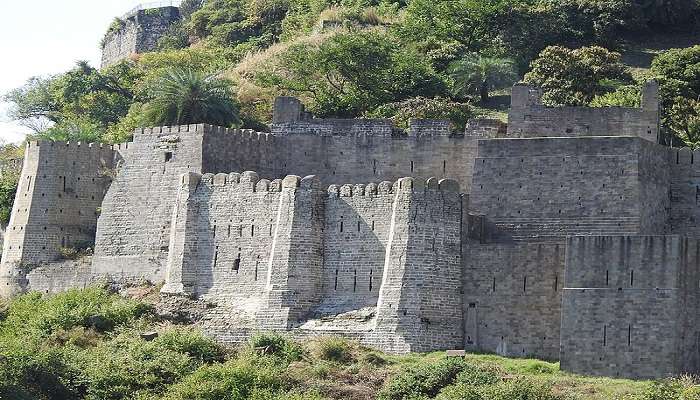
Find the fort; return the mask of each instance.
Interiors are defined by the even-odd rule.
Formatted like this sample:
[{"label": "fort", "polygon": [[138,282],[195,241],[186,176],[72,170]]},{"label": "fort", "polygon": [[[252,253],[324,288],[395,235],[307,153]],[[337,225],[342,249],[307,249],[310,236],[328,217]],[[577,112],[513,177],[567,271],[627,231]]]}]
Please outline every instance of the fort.
[{"label": "fort", "polygon": [[[542,106],[538,89],[521,84],[514,86],[508,124],[483,119],[471,121],[464,132],[456,132],[448,121],[413,120],[405,131],[386,120],[315,119],[296,98],[284,97],[275,100],[272,134],[202,125],[139,129],[131,142],[112,146],[79,143],[29,142],[0,265],[0,294],[10,296],[27,291],[56,292],[101,281],[162,283],[163,300],[191,299],[208,303],[199,324],[206,333],[224,342],[239,342],[255,331],[281,331],[293,336],[341,335],[385,351],[397,353],[453,349],[560,360],[562,369],[581,374],[650,379],[700,370],[700,331],[696,324],[700,307],[700,153],[660,145],[658,84],[649,81],[644,88],[641,108],[555,108]],[[94,254],[77,259],[65,258],[65,248],[93,248]]]},{"label": "fort", "polygon": [[156,50],[159,39],[167,32],[171,25],[181,19],[179,6],[179,2],[171,0],[141,4],[114,21],[112,25],[105,35],[101,45],[102,54],[101,67],[108,67],[135,54],[140,54]]}]

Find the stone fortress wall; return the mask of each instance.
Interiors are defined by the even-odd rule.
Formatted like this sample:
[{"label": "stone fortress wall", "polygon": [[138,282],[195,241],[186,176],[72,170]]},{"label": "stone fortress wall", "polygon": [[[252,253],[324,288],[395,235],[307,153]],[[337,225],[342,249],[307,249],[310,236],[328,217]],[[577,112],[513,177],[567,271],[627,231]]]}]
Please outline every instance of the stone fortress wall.
[{"label": "stone fortress wall", "polygon": [[101,46],[102,54],[101,66],[104,68],[112,65],[135,54],[142,54],[156,49],[158,41],[173,23],[180,20],[179,8],[174,5],[146,5],[136,8],[120,18],[121,24],[120,28],[107,33]]},{"label": "stone fortress wall", "polygon": [[[399,352],[455,348],[561,360],[562,369],[587,374],[644,378],[699,371],[700,357],[695,321],[698,312],[697,201],[700,186],[694,152],[658,145],[658,100],[653,82],[646,87],[642,109],[545,108],[537,103],[537,92],[516,85],[509,126],[490,120],[472,120],[464,132],[455,132],[447,121],[413,120],[405,132],[385,120],[328,120],[313,118],[295,98],[279,98],[275,104],[272,134],[199,125],[139,129],[131,143],[110,147],[42,143],[29,145],[0,269],[0,293],[7,295],[29,290],[48,292],[83,286],[97,279],[164,281],[163,295],[202,298],[215,305],[200,323],[209,334],[224,341],[237,341],[258,330],[282,330],[298,337],[326,334],[347,336],[386,351]],[[55,249],[92,236],[95,247],[93,258],[66,262]],[[540,115],[540,125],[517,115]],[[536,98],[523,108],[522,95]]]}]

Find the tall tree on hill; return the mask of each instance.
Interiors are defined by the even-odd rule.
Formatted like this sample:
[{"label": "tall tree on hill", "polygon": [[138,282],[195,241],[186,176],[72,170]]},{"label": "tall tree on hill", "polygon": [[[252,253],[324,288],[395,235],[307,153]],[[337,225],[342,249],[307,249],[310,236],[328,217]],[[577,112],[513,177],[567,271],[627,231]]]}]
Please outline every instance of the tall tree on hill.
[{"label": "tall tree on hill", "polygon": [[231,82],[213,75],[209,75],[186,69],[171,69],[166,71],[151,85],[150,94],[151,100],[146,104],[143,117],[144,123],[152,125],[179,125],[199,123],[208,123],[221,126],[229,126],[239,122],[238,108],[233,96]]},{"label": "tall tree on hill", "polygon": [[632,79],[630,72],[621,61],[621,55],[598,46],[584,47],[572,50],[561,46],[550,46],[541,52],[538,58],[531,63],[531,71],[525,75],[525,81],[543,89],[543,102],[548,105],[557,106],[566,105],[573,106],[588,105],[595,96],[609,92],[626,83],[631,83]]},{"label": "tall tree on hill", "polygon": [[451,64],[449,70],[452,81],[452,91],[454,96],[462,98],[478,95],[482,103],[486,103],[489,98],[489,92],[507,87],[518,80],[513,61],[509,59],[482,56],[477,54],[471,54],[466,57]]}]

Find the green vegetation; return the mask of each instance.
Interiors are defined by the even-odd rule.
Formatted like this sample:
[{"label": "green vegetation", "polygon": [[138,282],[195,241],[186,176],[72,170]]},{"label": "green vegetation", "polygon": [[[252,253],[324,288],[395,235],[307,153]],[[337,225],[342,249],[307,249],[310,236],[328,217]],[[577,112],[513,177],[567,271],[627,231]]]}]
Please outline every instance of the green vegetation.
[{"label": "green vegetation", "polygon": [[[681,49],[659,54],[651,70],[641,73],[624,65],[619,53],[635,47],[636,36],[666,36],[677,30],[692,30],[700,14],[697,0],[561,0],[411,0],[185,0],[181,6],[182,21],[175,23],[160,41],[158,52],[143,54],[99,72],[84,63],[61,75],[32,79],[6,97],[14,106],[12,117],[35,129],[37,137],[48,139],[117,142],[128,140],[135,127],[148,124],[202,122],[264,130],[269,128],[272,101],[276,95],[298,95],[318,117],[386,117],[405,127],[412,106],[420,117],[450,118],[459,129],[470,116],[502,114],[510,85],[520,78],[544,86],[546,103],[603,106],[638,105],[637,93],[644,81],[652,77],[662,81],[665,127],[681,141],[694,147],[700,141],[697,96],[692,71],[699,69],[698,49]],[[205,85],[217,93],[213,108],[209,98],[192,101]],[[108,33],[123,26],[123,21],[114,21]],[[677,117],[691,114],[690,120]]]},{"label": "green vegetation", "polygon": [[[37,293],[27,294],[6,303],[0,300],[0,399],[73,399],[204,400],[283,399],[306,400],[343,399],[540,400],[696,400],[700,387],[689,377],[653,382],[581,377],[560,372],[556,363],[527,359],[507,359],[492,355],[469,355],[465,358],[447,358],[441,353],[389,356],[365,348],[354,342],[330,337],[299,343],[277,334],[257,334],[247,343],[231,348],[220,346],[190,327],[173,325],[157,316],[153,305],[142,300],[132,300],[99,288],[90,288],[44,297]],[[141,298],[157,301],[157,296],[146,295]]]},{"label": "green vegetation", "polygon": [[0,226],[9,222],[12,206],[21,172],[21,164],[23,153],[23,149],[13,144],[7,144],[0,142]]},{"label": "green vegetation", "polygon": [[206,75],[192,70],[168,69],[153,83],[150,92],[151,98],[144,108],[143,122],[151,126],[170,125],[186,125],[206,121],[215,125],[228,126],[238,121],[238,111],[228,82],[213,75]]}]

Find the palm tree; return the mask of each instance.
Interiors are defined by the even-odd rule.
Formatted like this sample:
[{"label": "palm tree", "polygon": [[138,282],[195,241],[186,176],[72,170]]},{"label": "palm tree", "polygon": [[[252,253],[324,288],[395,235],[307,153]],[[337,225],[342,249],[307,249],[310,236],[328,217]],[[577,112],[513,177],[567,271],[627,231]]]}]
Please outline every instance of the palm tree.
[{"label": "palm tree", "polygon": [[509,59],[490,57],[486,57],[476,54],[471,54],[460,60],[456,61],[451,64],[449,68],[449,72],[453,82],[453,95],[460,97],[467,97],[475,95],[479,95],[482,103],[488,101],[490,91],[505,88],[517,81],[517,76],[513,61]]},{"label": "palm tree", "polygon": [[168,69],[151,86],[150,94],[151,100],[146,104],[144,114],[144,123],[152,125],[182,125],[200,123],[206,123],[223,126],[229,126],[235,123],[239,122],[238,109],[233,97],[231,82],[213,75],[209,75],[187,69]]}]

